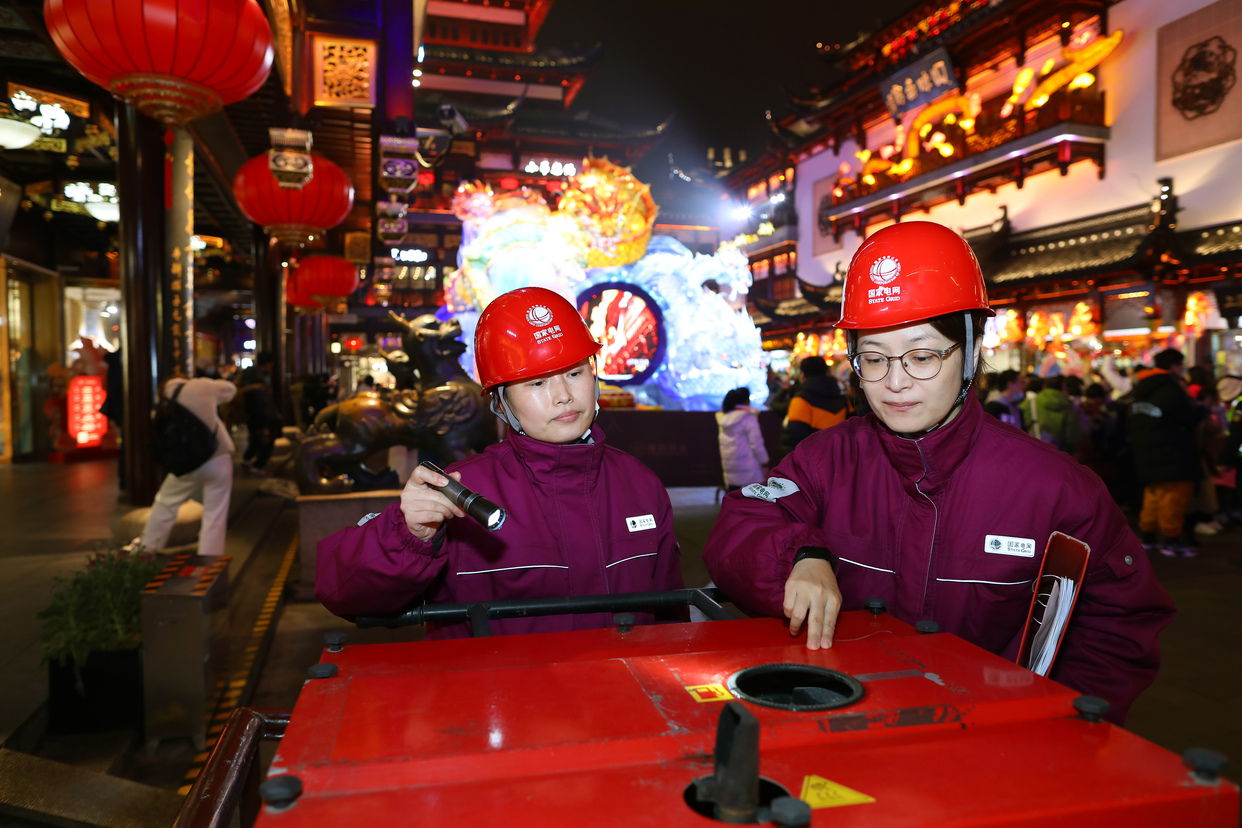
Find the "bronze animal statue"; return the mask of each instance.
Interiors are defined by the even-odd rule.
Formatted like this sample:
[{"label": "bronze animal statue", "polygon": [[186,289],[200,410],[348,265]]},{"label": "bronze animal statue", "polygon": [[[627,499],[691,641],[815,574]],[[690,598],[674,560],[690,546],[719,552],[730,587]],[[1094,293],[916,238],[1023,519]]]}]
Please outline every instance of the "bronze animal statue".
[{"label": "bronze animal statue", "polygon": [[462,329],[456,318],[442,323],[429,313],[410,321],[390,311],[390,316],[403,325],[402,351],[384,354],[399,384],[393,392],[364,392],[321,410],[300,448],[297,464],[298,485],[303,494],[341,493],[380,485],[397,486],[393,470],[379,479],[362,465],[369,456],[398,444],[419,450],[420,459],[428,459],[442,466],[480,451],[497,439],[496,421],[488,409],[480,387],[462,368],[458,359],[467,347],[460,339]]}]

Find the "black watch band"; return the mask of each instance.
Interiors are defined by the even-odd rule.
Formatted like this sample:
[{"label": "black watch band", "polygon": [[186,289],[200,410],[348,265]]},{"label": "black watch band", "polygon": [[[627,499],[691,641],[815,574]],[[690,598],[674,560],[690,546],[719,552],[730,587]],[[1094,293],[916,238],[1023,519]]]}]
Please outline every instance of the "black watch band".
[{"label": "black watch band", "polygon": [[795,566],[804,559],[815,559],[827,561],[835,573],[837,558],[827,549],[822,547],[808,546],[803,546],[798,548],[793,559],[793,565]]}]

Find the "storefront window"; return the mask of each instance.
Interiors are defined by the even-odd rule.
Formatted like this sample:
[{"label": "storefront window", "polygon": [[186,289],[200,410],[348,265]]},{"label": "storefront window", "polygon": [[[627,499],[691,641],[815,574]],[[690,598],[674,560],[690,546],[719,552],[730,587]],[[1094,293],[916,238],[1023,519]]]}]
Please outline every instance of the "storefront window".
[{"label": "storefront window", "polygon": [[65,352],[65,365],[79,368],[72,373],[101,373],[94,370],[85,370],[97,359],[102,359],[103,352],[116,350],[120,345],[120,325],[121,291],[115,288],[68,286],[64,288]]}]

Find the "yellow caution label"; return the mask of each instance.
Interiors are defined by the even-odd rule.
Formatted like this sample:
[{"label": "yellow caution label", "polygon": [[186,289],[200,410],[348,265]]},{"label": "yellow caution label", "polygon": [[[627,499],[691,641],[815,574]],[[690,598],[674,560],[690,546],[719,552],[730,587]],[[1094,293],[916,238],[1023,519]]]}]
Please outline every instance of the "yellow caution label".
[{"label": "yellow caution label", "polygon": [[725,701],[732,700],[734,697],[725,686],[718,684],[685,686],[685,688],[697,702],[706,702]]},{"label": "yellow caution label", "polygon": [[829,808],[857,804],[872,803],[877,801],[872,797],[817,775],[809,775],[804,778],[800,798],[809,804],[812,809]]}]

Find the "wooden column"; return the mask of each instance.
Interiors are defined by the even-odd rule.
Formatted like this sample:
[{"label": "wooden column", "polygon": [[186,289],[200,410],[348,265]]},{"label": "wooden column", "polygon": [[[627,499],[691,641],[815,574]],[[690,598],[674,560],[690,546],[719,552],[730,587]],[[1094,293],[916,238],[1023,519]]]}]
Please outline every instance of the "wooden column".
[{"label": "wooden column", "polygon": [[146,446],[150,438],[150,416],[161,375],[167,367],[161,364],[160,307],[161,274],[164,258],[164,150],[162,125],[126,105],[117,104],[118,188],[120,210],[119,235],[120,239],[119,264],[123,306],[122,329],[125,400],[123,435],[129,502],[135,506],[150,506],[161,481],[154,461]]},{"label": "wooden column", "polygon": [[165,225],[166,276],[162,297],[166,311],[163,322],[164,358],[171,372],[179,372],[188,377],[194,376],[194,338],[193,275],[194,259],[190,239],[193,234],[194,162],[194,146],[192,137],[186,128],[178,127],[168,131],[165,137],[171,170],[170,203],[166,204]]}]

